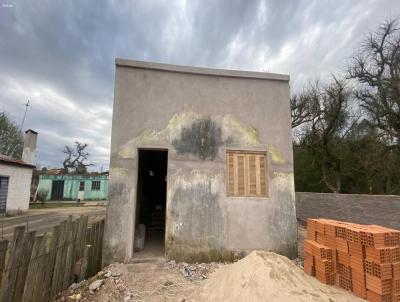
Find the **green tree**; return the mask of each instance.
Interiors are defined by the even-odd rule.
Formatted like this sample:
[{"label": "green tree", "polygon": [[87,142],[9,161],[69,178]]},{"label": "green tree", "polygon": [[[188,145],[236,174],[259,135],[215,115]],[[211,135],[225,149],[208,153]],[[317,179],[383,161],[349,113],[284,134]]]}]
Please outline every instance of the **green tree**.
[{"label": "green tree", "polygon": [[12,121],[9,116],[6,112],[0,112],[0,154],[6,155],[16,159],[20,159],[22,155],[23,146],[24,142],[23,140],[23,136],[15,122]]}]

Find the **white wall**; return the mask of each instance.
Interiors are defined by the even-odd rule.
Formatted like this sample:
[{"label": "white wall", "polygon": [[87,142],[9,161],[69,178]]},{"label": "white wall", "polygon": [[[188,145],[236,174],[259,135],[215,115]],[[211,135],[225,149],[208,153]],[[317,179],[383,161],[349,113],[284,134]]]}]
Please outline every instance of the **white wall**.
[{"label": "white wall", "polygon": [[0,176],[8,176],[9,178],[8,192],[7,197],[6,212],[12,214],[21,211],[27,211],[29,207],[30,190],[32,175],[32,169],[28,168],[20,167],[12,165],[8,165],[0,163]]}]

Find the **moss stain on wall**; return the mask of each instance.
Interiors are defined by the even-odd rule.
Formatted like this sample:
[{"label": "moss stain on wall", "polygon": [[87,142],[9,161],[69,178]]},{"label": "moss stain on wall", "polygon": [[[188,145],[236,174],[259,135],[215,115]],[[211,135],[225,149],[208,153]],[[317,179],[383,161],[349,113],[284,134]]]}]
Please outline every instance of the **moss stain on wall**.
[{"label": "moss stain on wall", "polygon": [[[232,115],[217,115],[209,117],[204,117],[196,113],[191,109],[186,109],[181,112],[174,114],[169,121],[167,126],[163,129],[159,131],[151,129],[146,129],[135,138],[131,140],[122,146],[119,151],[119,156],[123,158],[135,158],[137,147],[146,144],[157,142],[173,145],[178,154],[190,153],[203,159],[213,159],[219,155],[219,147],[223,145],[239,147],[261,147],[258,130],[254,127],[243,124],[239,119]],[[279,158],[275,151],[274,156],[274,160]],[[198,153],[196,150],[202,150]]]},{"label": "moss stain on wall", "polygon": [[285,160],[282,154],[278,148],[274,145],[268,145],[268,151],[271,159],[273,163],[281,164],[285,163]]},{"label": "moss stain on wall", "polygon": [[256,147],[260,146],[259,134],[257,129],[251,126],[247,126],[240,122],[241,121],[234,116],[229,114],[222,117],[222,127],[224,130],[224,138],[225,142],[229,145],[242,145],[246,147]]}]

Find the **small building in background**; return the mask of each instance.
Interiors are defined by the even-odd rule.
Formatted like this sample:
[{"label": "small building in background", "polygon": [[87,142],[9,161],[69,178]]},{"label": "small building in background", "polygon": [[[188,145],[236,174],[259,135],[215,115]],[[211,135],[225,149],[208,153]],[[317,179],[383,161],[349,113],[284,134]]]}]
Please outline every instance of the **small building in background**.
[{"label": "small building in background", "polygon": [[49,201],[50,200],[56,201],[67,200],[106,200],[108,196],[108,174],[97,174],[75,175],[59,175],[43,174],[39,176],[39,181],[37,189],[38,193],[42,191],[47,192],[45,200]]},{"label": "small building in background", "polygon": [[0,213],[15,214],[24,212],[29,209],[30,191],[33,168],[35,168],[35,158],[37,138],[37,132],[30,129],[25,132],[24,147],[21,161],[0,154]]}]

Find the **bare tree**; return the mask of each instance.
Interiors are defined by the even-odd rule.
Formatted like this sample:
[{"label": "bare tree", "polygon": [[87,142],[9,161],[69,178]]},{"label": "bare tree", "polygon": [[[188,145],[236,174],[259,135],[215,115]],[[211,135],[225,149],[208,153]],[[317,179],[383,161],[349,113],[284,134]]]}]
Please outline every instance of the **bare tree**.
[{"label": "bare tree", "polygon": [[89,156],[89,153],[84,150],[89,146],[87,144],[83,144],[79,142],[75,142],[75,147],[66,146],[62,152],[66,155],[66,157],[63,162],[63,166],[65,173],[72,173],[83,174],[87,172],[87,167],[92,166],[92,164],[85,163]]},{"label": "bare tree", "polygon": [[352,116],[349,104],[350,98],[350,93],[346,86],[346,82],[333,77],[333,82],[325,86],[321,86],[318,82],[313,88],[309,90],[309,95],[307,96],[310,100],[309,102],[313,104],[312,117],[310,124],[307,129],[303,139],[306,140],[303,144],[308,146],[318,153],[321,159],[322,179],[328,189],[334,192],[340,192],[341,188],[342,157],[342,153],[340,142],[346,138],[356,124],[358,119]]},{"label": "bare tree", "polygon": [[315,83],[310,83],[306,89],[301,92],[297,93],[290,98],[291,118],[292,122],[291,123],[292,129],[304,124],[312,122],[315,117],[318,116],[318,97],[319,92],[318,88],[319,84],[317,80]]},{"label": "bare tree", "polygon": [[369,37],[365,40],[358,54],[354,56],[352,64],[349,69],[350,78],[355,79],[359,85],[355,93],[356,98],[360,101],[362,107],[370,118],[370,125],[378,128],[386,137],[388,142],[397,144],[400,148],[400,31],[398,25],[398,20],[390,20],[381,25],[377,31],[370,33]]}]

